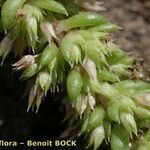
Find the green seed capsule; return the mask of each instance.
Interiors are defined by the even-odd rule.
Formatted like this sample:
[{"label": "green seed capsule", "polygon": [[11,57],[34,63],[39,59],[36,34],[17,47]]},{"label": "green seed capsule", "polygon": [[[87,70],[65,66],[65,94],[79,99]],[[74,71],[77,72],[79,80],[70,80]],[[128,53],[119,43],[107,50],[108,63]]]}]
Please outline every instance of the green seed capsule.
[{"label": "green seed capsule", "polygon": [[11,28],[15,21],[14,21],[17,14],[18,9],[22,7],[26,0],[6,0],[4,4],[1,12],[2,20],[2,24],[4,29],[7,30],[9,28]]},{"label": "green seed capsule", "polygon": [[121,111],[120,116],[121,121],[125,128],[131,136],[132,132],[134,132],[137,136],[137,128],[135,120],[132,114],[128,112],[122,112]]},{"label": "green seed capsule", "polygon": [[114,82],[112,83],[120,81],[119,77],[115,74],[109,71],[105,70],[99,70],[98,72],[98,76],[100,80]]},{"label": "green seed capsule", "polygon": [[129,150],[129,136],[128,134],[122,125],[116,124],[114,124],[111,136],[111,150]]},{"label": "green seed capsule", "polygon": [[105,137],[105,134],[103,125],[101,125],[99,126],[93,130],[90,136],[90,138],[88,146],[92,145],[93,143],[94,145],[94,150],[97,150],[99,146],[100,146],[103,141]]},{"label": "green seed capsule", "polygon": [[83,87],[83,80],[81,74],[76,70],[72,70],[69,74],[67,80],[67,91],[71,102],[74,102],[76,100],[80,93]]},{"label": "green seed capsule", "polygon": [[100,125],[103,121],[105,114],[105,112],[101,106],[99,106],[95,107],[95,108],[91,113],[89,119],[89,121],[87,129],[90,130],[93,128],[94,128]]},{"label": "green seed capsule", "polygon": [[42,55],[40,61],[40,66],[42,67],[49,64],[57,55],[57,48],[55,44],[53,43],[50,44],[46,47],[42,53]]},{"label": "green seed capsule", "polygon": [[105,24],[108,22],[104,17],[96,13],[86,12],[80,12],[80,13],[73,16],[68,19],[60,21],[57,27],[57,31],[55,32],[59,33],[63,31],[65,31],[73,28],[82,27],[87,27],[94,26],[98,25]]},{"label": "green seed capsule", "polygon": [[23,79],[27,79],[35,75],[38,71],[38,65],[35,63],[31,65],[26,69],[24,70],[22,76],[19,78]]},{"label": "green seed capsule", "polygon": [[116,25],[111,23],[106,23],[108,24],[104,24],[91,28],[90,29],[90,30],[100,32],[110,32],[110,33],[115,31],[119,29],[120,29],[120,27]]},{"label": "green seed capsule", "polygon": [[43,1],[39,0],[30,0],[30,3],[35,6],[37,6],[43,9],[44,9],[58,13],[66,15],[68,15],[67,11],[64,6],[60,3],[53,0],[41,0]]}]

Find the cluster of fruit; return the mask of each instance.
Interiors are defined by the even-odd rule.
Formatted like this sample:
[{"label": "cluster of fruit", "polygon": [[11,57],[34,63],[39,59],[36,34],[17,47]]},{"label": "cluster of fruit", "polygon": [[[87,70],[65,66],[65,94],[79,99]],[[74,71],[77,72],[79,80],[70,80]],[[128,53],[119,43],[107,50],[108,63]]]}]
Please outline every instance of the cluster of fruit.
[{"label": "cluster of fruit", "polygon": [[111,23],[104,17],[96,13],[83,11],[81,13],[82,8],[77,5],[74,1],[68,2],[61,0],[56,1],[52,0],[1,0],[1,20],[1,32],[5,31],[6,35],[0,44],[0,56],[2,56],[2,64],[10,51],[13,50],[18,55],[23,57],[13,65],[14,69],[19,70],[24,70],[20,79],[25,79],[34,78],[34,83],[29,94],[28,110],[32,107],[38,112],[42,100],[48,91],[49,90],[53,91],[58,90],[58,84],[63,85],[63,87],[67,89],[69,107],[65,118],[69,121],[70,126],[77,126],[81,129],[79,134],[85,134],[90,136],[88,147],[94,144],[95,150],[99,147],[104,139],[111,143],[111,150],[128,150],[131,145],[129,140],[138,135],[138,131],[142,128],[149,128],[150,120],[150,84],[147,82],[131,79],[135,61],[130,55],[122,51],[111,39],[111,34],[121,27]]}]

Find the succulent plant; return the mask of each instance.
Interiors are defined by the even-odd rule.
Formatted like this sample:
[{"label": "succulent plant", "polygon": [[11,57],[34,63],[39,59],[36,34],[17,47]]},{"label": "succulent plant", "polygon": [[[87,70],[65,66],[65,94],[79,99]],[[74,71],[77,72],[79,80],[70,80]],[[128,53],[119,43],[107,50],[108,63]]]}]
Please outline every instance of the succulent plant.
[{"label": "succulent plant", "polygon": [[[42,100],[49,91],[53,91],[58,88],[58,84],[64,85],[62,87],[67,89],[68,105],[70,106],[66,114],[70,127],[78,126],[78,135],[84,134],[89,136],[89,142],[88,147],[94,145],[95,150],[100,146],[104,139],[111,144],[111,150],[128,150],[131,146],[130,144],[135,136],[138,136],[139,132],[143,127],[141,125],[150,119],[150,83],[142,80],[136,80],[132,78],[135,61],[133,57],[126,53],[111,40],[113,32],[117,31],[120,27],[110,22],[98,13],[86,11],[82,8],[92,11],[103,8],[99,6],[96,7],[97,1],[89,2],[79,1],[53,0],[1,0],[1,22],[0,31],[5,32],[5,36],[0,44],[0,54],[3,63],[9,53],[12,49],[22,58],[12,66],[17,70],[24,70],[20,79],[27,80],[33,77],[34,83],[30,89],[28,105],[28,112],[32,107],[38,112]],[[149,130],[150,124],[144,127]],[[90,4],[93,6],[91,10]],[[70,5],[73,9],[70,10]]]}]

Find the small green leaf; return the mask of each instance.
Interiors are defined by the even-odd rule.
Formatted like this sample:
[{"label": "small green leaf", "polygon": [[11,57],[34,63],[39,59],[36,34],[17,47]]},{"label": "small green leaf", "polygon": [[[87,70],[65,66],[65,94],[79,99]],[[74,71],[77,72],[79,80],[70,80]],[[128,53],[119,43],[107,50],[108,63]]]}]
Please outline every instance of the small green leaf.
[{"label": "small green leaf", "polygon": [[37,6],[43,9],[44,9],[58,13],[66,15],[68,15],[67,11],[64,6],[60,3],[53,0],[30,0],[30,3],[35,6]]}]

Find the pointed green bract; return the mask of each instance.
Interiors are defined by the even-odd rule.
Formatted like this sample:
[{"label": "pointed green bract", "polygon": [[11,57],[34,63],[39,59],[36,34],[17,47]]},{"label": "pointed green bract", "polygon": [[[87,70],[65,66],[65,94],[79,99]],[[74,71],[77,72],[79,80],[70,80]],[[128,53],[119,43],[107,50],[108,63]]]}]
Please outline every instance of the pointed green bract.
[{"label": "pointed green bract", "polygon": [[109,71],[105,70],[99,70],[98,75],[99,79],[103,81],[109,81],[113,83],[116,82],[120,81],[119,77],[115,74]]},{"label": "pointed green bract", "polygon": [[103,24],[89,29],[92,31],[105,32],[110,32],[110,33],[115,31],[119,29],[120,29],[120,27],[114,24],[110,23],[105,23],[107,24]]},{"label": "pointed green bract", "polygon": [[107,113],[109,117],[112,121],[119,122],[120,122],[120,115],[119,108],[119,104],[115,103],[110,103],[108,107],[107,108]]},{"label": "pointed green bract", "polygon": [[48,45],[47,46],[43,51],[42,54],[40,61],[40,66],[42,67],[49,64],[53,59],[54,58],[57,56],[57,45],[56,47],[55,43],[51,42],[53,43],[51,43]]},{"label": "pointed green bract", "polygon": [[120,116],[121,121],[125,128],[131,136],[132,132],[135,132],[133,133],[137,134],[137,128],[136,123],[134,117],[131,113],[127,112],[122,112],[121,111]]}]

